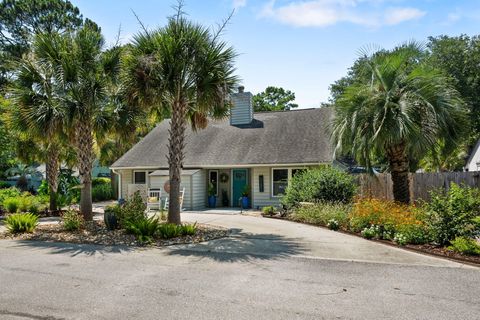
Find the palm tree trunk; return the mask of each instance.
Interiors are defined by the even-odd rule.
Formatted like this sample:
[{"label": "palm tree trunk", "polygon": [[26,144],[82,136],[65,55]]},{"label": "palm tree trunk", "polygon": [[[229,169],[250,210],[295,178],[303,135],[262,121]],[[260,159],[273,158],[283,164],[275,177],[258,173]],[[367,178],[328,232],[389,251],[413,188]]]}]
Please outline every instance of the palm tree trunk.
[{"label": "palm tree trunk", "polygon": [[393,185],[393,190],[394,200],[403,203],[408,204],[410,203],[409,176],[408,178],[409,168],[409,163],[408,158],[406,154],[406,148],[404,143],[397,145],[392,147],[387,150],[387,152]]},{"label": "palm tree trunk", "polygon": [[93,140],[91,124],[87,121],[80,121],[76,129],[75,136],[75,144],[77,151],[78,162],[77,164],[79,172],[80,182],[82,185],[80,199],[80,211],[86,221],[90,221],[93,219],[92,208],[91,179],[93,160]]},{"label": "palm tree trunk", "polygon": [[175,102],[172,111],[172,117],[170,122],[169,151],[168,161],[169,163],[169,171],[170,187],[169,202],[168,223],[181,224],[180,207],[180,199],[181,169],[182,171],[184,156],[184,147],[186,124],[186,104],[179,102]]},{"label": "palm tree trunk", "polygon": [[49,189],[50,200],[49,207],[50,211],[54,211],[57,210],[57,196],[58,186],[59,164],[59,151],[56,145],[53,145],[47,149],[46,177]]}]

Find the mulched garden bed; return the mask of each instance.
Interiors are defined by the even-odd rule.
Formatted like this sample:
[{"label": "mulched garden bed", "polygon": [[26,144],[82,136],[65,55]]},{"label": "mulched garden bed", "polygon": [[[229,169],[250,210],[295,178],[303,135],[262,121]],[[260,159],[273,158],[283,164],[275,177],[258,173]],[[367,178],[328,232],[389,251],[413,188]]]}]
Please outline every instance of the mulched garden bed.
[{"label": "mulched garden bed", "polygon": [[144,244],[138,242],[134,235],[128,234],[123,230],[117,230],[111,231],[107,229],[102,221],[94,221],[86,223],[83,229],[76,231],[65,231],[60,223],[52,224],[39,225],[33,233],[13,234],[6,232],[0,234],[0,239],[30,240],[60,242],[66,242],[84,244],[115,245],[138,246],[150,246],[159,247],[180,244],[186,244],[203,242],[228,236],[230,230],[209,225],[197,224],[197,231],[195,235],[191,236],[184,236],[166,240],[162,239],[155,239],[152,243]]},{"label": "mulched garden bed", "polygon": [[[394,242],[386,240],[371,239],[365,239],[368,240],[378,242],[395,247],[434,256],[469,264],[480,266],[480,256],[466,255],[450,250],[445,247],[438,246],[430,244],[424,244],[420,245],[410,244],[403,246],[398,245]],[[286,220],[322,228],[330,230],[330,229],[324,226],[308,223],[306,222],[296,221],[284,216],[277,215],[272,216],[268,215],[261,215],[266,218],[270,218],[282,220]],[[346,230],[338,230],[337,232],[343,233],[356,236],[364,239],[360,234],[356,233]]]}]

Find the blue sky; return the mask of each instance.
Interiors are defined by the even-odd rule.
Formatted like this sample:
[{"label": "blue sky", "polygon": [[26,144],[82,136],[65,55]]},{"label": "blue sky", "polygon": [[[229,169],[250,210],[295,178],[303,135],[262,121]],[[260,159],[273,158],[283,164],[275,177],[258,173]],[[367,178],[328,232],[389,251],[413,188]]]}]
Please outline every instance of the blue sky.
[{"label": "blue sky", "polygon": [[[185,10],[193,20],[212,26],[224,19],[235,7],[235,13],[224,37],[240,54],[237,60],[238,74],[242,79],[247,90],[255,94],[270,85],[281,86],[296,93],[296,101],[302,108],[315,107],[328,100],[329,94],[328,88],[331,83],[346,74],[348,68],[358,56],[358,50],[368,45],[390,48],[409,39],[425,41],[428,36],[465,34],[474,35],[479,33],[480,13],[480,1],[476,0],[318,0],[185,0]],[[101,27],[108,42],[113,43],[120,27],[122,41],[126,42],[141,29],[132,12],[135,11],[145,25],[151,28],[164,25],[167,16],[172,14],[171,6],[175,4],[175,0],[72,0],[80,9],[84,16],[96,21]]]}]

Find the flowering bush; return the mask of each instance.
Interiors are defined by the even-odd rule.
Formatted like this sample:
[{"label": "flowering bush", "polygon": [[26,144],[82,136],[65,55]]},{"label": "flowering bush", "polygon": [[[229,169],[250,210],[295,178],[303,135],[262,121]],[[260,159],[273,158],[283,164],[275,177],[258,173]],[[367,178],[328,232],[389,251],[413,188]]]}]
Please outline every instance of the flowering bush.
[{"label": "flowering bush", "polygon": [[349,216],[350,226],[353,231],[358,232],[372,225],[378,225],[383,227],[388,232],[394,231],[401,226],[408,225],[422,225],[423,223],[422,219],[423,213],[421,209],[413,206],[409,206],[390,201],[375,199],[359,199],[355,204]]},{"label": "flowering bush", "polygon": [[335,231],[339,229],[340,227],[340,225],[338,221],[334,219],[330,219],[327,223],[327,227],[330,229]]}]

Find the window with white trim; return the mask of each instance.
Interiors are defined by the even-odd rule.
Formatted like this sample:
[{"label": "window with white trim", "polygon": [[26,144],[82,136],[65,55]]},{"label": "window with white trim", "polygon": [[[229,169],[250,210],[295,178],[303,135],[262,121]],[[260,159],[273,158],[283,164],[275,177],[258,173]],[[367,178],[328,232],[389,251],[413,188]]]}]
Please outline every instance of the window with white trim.
[{"label": "window with white trim", "polygon": [[134,184],[146,184],[146,171],[134,171]]},{"label": "window with white trim", "polygon": [[289,169],[272,169],[272,195],[275,196],[280,196],[284,194],[288,185],[289,171]]}]

